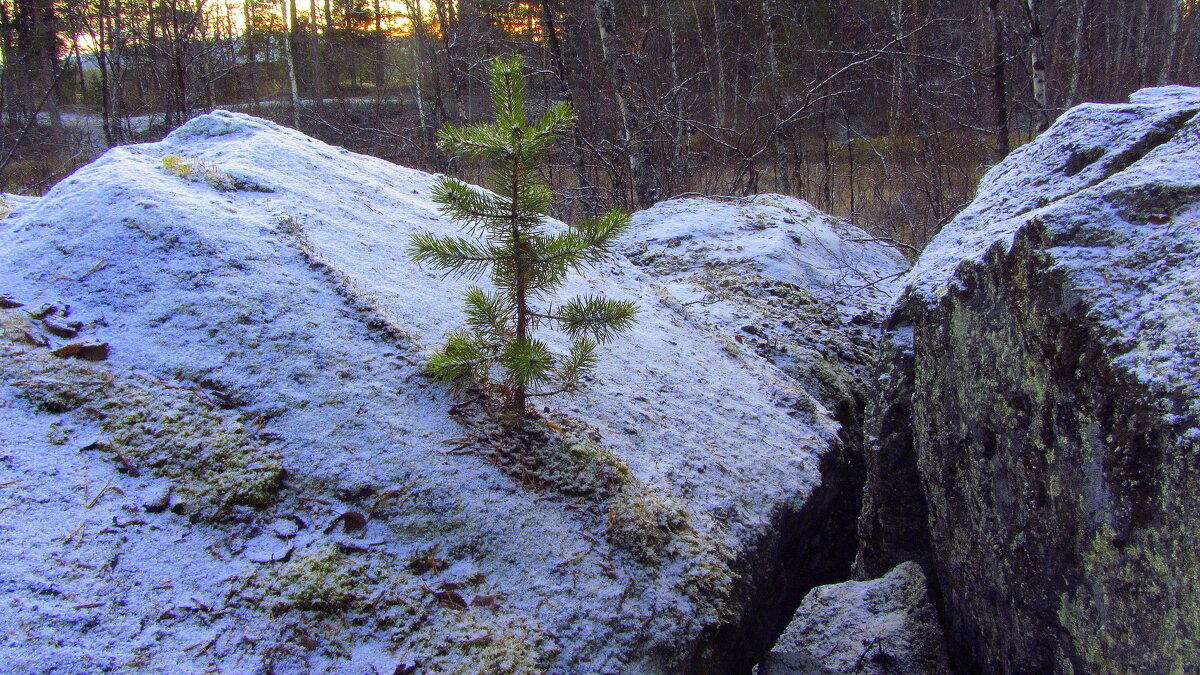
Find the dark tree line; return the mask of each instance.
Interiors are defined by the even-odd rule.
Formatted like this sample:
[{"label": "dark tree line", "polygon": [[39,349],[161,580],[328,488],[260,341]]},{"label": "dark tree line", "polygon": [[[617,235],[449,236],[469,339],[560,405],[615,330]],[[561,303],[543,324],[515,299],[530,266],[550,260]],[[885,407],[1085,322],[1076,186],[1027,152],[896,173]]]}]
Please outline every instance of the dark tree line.
[{"label": "dark tree line", "polygon": [[[971,196],[981,171],[1079,101],[1121,101],[1139,87],[1169,83],[1197,84],[1200,62],[1200,3],[1190,0],[541,0],[197,0],[4,0],[0,5],[5,189],[43,189],[46,177],[19,167],[54,153],[85,159],[103,146],[158,136],[193,115],[221,105],[271,117],[333,142],[425,169],[459,171],[436,147],[435,129],[487,116],[486,64],[494,57],[519,52],[536,71],[528,83],[531,100],[542,109],[566,100],[579,112],[579,124],[556,152],[548,177],[570,209],[593,214],[614,205],[636,207],[685,193],[738,195],[771,190],[796,195],[894,238],[920,245]],[[85,130],[93,135],[91,147],[77,139]]]}]

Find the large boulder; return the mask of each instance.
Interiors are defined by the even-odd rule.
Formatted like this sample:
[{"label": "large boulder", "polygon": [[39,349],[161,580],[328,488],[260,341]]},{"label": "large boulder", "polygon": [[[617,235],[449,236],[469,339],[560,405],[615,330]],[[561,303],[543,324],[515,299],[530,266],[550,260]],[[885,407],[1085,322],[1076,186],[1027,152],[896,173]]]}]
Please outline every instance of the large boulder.
[{"label": "large boulder", "polygon": [[919,564],[910,562],[901,564],[881,578],[867,581],[852,581],[818,587],[809,592],[798,609],[794,618],[757,670],[757,675],[822,675],[826,674],[901,675],[945,675],[949,673],[945,643],[936,612],[929,599],[925,577]]},{"label": "large boulder", "polygon": [[596,292],[637,302],[642,312],[630,338],[605,346],[594,380],[577,398],[554,400],[520,447],[489,420],[485,400],[453,393],[421,376],[421,363],[463,320],[460,297],[467,284],[416,266],[405,252],[412,232],[458,233],[429,200],[434,176],[347,152],[250,116],[217,111],[194,119],[158,143],[114,148],[36,200],[12,200],[13,213],[0,223],[0,295],[6,295],[0,345],[2,565],[5,602],[0,658],[10,672],[109,672],[124,666],[253,672],[744,672],[774,637],[761,624],[762,609],[781,615],[781,598],[819,583],[809,572],[831,568],[817,540],[830,512],[829,464],[843,452],[837,421],[774,362],[686,321],[652,281],[621,255],[567,281],[564,296]]},{"label": "large boulder", "polygon": [[984,177],[976,200],[932,241],[907,280],[907,289],[888,322],[893,347],[884,353],[869,461],[880,464],[870,485],[859,571],[867,576],[901,559],[926,556],[940,584],[953,655],[963,667],[990,672],[1185,672],[1195,668],[1200,650],[1200,555],[1195,526],[1200,513],[1200,237],[1200,89],[1166,87],[1140,91],[1125,105],[1086,104],[1071,110],[1035,141],[1019,149]]},{"label": "large boulder", "polygon": [[[877,351],[880,323],[900,288],[899,278],[910,266],[898,250],[845,221],[824,213],[802,200],[774,193],[734,199],[690,198],[667,201],[635,214],[630,232],[620,241],[621,251],[651,279],[663,304],[675,313],[676,319],[722,342],[728,354],[740,359],[763,358],[786,375],[800,405],[792,414],[799,419],[812,415],[830,416],[839,423],[841,452],[824,456],[822,491],[814,496],[799,517],[786,525],[788,532],[806,531],[804,538],[787,537],[795,542],[790,563],[801,577],[823,584],[844,580],[858,544],[853,523],[860,509],[864,471],[861,449],[863,409],[871,397],[871,364]],[[762,606],[754,632],[772,640],[787,624],[807,588],[794,585],[775,597],[775,607]]]},{"label": "large boulder", "polygon": [[731,350],[752,352],[768,360],[800,384],[845,425],[857,427],[867,393],[870,367],[876,352],[878,327],[901,287],[899,277],[910,267],[906,259],[893,247],[845,221],[824,213],[802,200],[774,193],[736,199],[690,198],[667,201],[633,215],[634,228],[621,240],[622,252],[660,285],[664,297],[682,317],[723,337]]}]

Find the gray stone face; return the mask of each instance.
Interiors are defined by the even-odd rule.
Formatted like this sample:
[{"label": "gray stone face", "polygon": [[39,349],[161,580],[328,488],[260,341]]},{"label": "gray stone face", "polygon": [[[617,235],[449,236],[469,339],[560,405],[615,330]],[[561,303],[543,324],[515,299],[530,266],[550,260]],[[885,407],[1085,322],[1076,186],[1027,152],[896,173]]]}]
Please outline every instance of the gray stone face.
[{"label": "gray stone face", "polygon": [[[919,509],[926,506],[931,558],[942,593],[952,654],[961,666],[982,672],[1165,673],[1193,669],[1200,653],[1200,554],[1194,525],[1200,512],[1200,333],[1200,162],[1200,90],[1169,87],[1138,92],[1127,105],[1083,105],[1069,112],[1039,139],[1016,152],[986,175],[975,201],[930,244],[889,322],[894,331],[912,333],[912,351],[892,350],[881,367],[892,374],[868,428],[902,428],[895,418],[909,415],[909,432],[877,433],[882,451],[869,454],[868,508],[861,521],[860,572],[875,569],[915,542],[904,535],[920,532]],[[893,503],[873,496],[903,495],[915,462],[922,490]]]},{"label": "gray stone face", "polygon": [[927,675],[948,672],[944,640],[926,590],[925,578],[918,563],[908,562],[900,565],[881,578],[868,581],[848,582],[815,588],[804,599],[793,620],[758,670],[758,675],[812,675],[830,673],[847,673],[903,675]]},{"label": "gray stone face", "polygon": [[911,422],[914,389],[913,350],[913,333],[910,326],[885,330],[880,345],[880,358],[873,377],[875,396],[868,402],[863,442],[866,479],[859,522],[860,547],[853,569],[855,579],[870,579],[881,575],[903,561],[916,560],[929,569],[929,535],[927,523],[927,508],[917,467]]}]

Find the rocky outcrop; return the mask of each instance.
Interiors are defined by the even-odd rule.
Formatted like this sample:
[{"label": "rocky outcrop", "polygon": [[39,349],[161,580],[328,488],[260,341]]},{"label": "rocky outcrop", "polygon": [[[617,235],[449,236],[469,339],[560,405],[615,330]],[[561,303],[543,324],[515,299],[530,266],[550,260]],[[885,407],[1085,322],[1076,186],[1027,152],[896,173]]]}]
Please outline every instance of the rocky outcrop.
[{"label": "rocky outcrop", "polygon": [[803,600],[794,619],[758,668],[757,675],[863,674],[868,675],[941,675],[949,673],[944,638],[926,589],[925,577],[918,563],[910,562],[898,566],[879,579],[847,582],[815,588]]},{"label": "rocky outcrop", "polygon": [[[11,298],[0,316],[0,484],[6,523],[0,534],[3,565],[0,661],[25,672],[103,673],[134,665],[171,669],[300,672],[743,673],[778,630],[779,598],[820,583],[832,564],[824,539],[839,492],[831,466],[844,451],[836,420],[771,359],[685,319],[657,283],[620,255],[568,280],[563,295],[599,294],[634,301],[642,308],[630,339],[605,346],[594,379],[578,397],[558,399],[520,443],[497,430],[480,399],[457,395],[421,376],[424,357],[463,323],[460,298],[467,283],[418,268],[404,251],[412,232],[459,233],[429,199],[434,176],[335,148],[263,120],[221,111],[191,120],[160,143],[114,148],[36,200],[12,200],[13,213],[0,224],[0,294]],[[34,309],[48,302],[80,338],[108,344],[107,361],[60,360]]]},{"label": "rocky outcrop", "polygon": [[733,358],[767,360],[785,376],[797,406],[791,414],[801,421],[812,416],[832,418],[839,424],[840,452],[823,457],[821,486],[802,511],[781,529],[780,538],[786,553],[782,561],[802,583],[783,585],[758,584],[765,592],[755,604],[760,611],[740,628],[752,655],[763,653],[792,618],[792,612],[810,587],[846,579],[857,545],[854,522],[859,512],[864,472],[862,457],[862,412],[873,386],[869,374],[883,314],[899,288],[898,278],[910,265],[895,249],[848,223],[824,213],[802,200],[773,193],[737,199],[690,198],[667,201],[633,215],[633,227],[620,243],[622,250],[654,283],[661,302],[678,320],[720,340]]},{"label": "rocky outcrop", "polygon": [[[1200,512],[1200,287],[1200,116],[1200,90],[1167,86],[1138,92],[1127,105],[1081,105],[986,174],[976,200],[930,243],[888,323],[895,344],[880,371],[884,378],[872,422],[874,448],[859,567],[867,574],[900,558],[929,557],[940,585],[953,658],[966,669],[988,672],[1185,672],[1195,667],[1200,647],[1200,552],[1194,527]],[[915,541],[927,528],[925,551]]]}]

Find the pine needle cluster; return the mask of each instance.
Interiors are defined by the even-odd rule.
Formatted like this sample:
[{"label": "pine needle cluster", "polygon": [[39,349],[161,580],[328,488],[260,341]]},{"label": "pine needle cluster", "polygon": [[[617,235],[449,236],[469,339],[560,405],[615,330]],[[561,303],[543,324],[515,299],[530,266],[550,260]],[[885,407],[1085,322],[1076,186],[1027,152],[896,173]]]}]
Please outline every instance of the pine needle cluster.
[{"label": "pine needle cluster", "polygon": [[[485,162],[489,168],[486,192],[451,177],[442,177],[432,195],[443,214],[463,224],[469,236],[443,237],[424,232],[411,237],[410,254],[419,262],[444,270],[444,274],[474,278],[489,277],[493,291],[474,286],[464,294],[468,329],[450,334],[446,345],[429,360],[428,373],[442,381],[471,381],[498,386],[505,396],[508,413],[519,422],[525,416],[527,398],[575,391],[597,362],[597,346],[627,331],[635,321],[636,304],[597,296],[577,297],[555,306],[550,297],[571,272],[599,262],[629,225],[629,215],[616,210],[564,230],[550,226],[546,218],[554,195],[540,174],[544,159],[556,139],[575,121],[574,113],[565,102],[552,107],[537,121],[527,119],[522,57],[496,58],[489,67],[495,121],[458,128],[447,126],[440,132],[441,146],[447,153]],[[572,340],[567,354],[556,354],[532,333],[543,322],[559,329]]]}]

